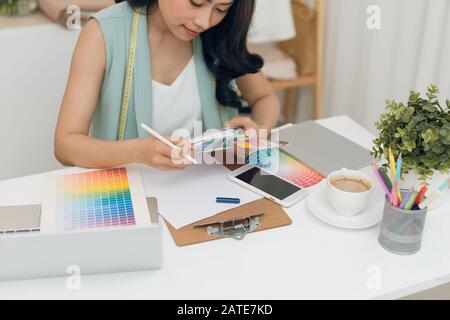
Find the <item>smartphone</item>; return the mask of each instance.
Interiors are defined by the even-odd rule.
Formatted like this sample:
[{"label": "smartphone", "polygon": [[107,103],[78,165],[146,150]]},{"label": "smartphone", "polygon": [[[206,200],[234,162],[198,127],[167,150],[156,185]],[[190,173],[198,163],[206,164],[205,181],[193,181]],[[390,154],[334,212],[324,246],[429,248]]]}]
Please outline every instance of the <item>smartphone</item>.
[{"label": "smartphone", "polygon": [[[296,159],[282,150],[276,149],[272,149],[269,151],[256,152],[249,155],[246,160],[246,163],[253,164],[270,172],[281,178],[286,180],[302,188],[309,188],[321,182],[324,178],[321,174]],[[271,163],[274,161],[278,161],[278,163]]]},{"label": "smartphone", "polygon": [[253,164],[249,164],[229,173],[230,180],[250,190],[279,204],[284,207],[290,207],[302,199],[307,195],[307,190],[295,185],[288,181]]}]

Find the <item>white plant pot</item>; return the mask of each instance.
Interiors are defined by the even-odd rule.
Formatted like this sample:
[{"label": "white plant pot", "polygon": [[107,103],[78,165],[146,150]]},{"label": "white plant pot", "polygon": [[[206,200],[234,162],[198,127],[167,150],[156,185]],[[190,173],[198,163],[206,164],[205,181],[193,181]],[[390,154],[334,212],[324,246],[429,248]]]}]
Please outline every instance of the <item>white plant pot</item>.
[{"label": "white plant pot", "polygon": [[[416,170],[410,170],[408,174],[403,174],[402,180],[400,182],[400,189],[407,189],[411,190],[413,187],[418,191],[422,186],[422,181],[419,180],[420,175],[418,174]],[[436,172],[429,178],[428,183],[428,190],[425,196],[429,196],[435,191],[449,178],[449,174],[443,174],[438,171],[434,171]],[[437,209],[442,205],[446,198],[450,196],[448,189],[447,189],[440,198],[434,201],[429,207],[429,212]]]}]

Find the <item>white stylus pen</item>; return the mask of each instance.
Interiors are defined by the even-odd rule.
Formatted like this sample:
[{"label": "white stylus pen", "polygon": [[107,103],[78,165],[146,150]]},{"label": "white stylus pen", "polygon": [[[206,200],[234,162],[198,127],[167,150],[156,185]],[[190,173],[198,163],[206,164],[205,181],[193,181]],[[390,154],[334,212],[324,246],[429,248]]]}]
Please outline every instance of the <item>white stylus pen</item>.
[{"label": "white stylus pen", "polygon": [[[150,134],[164,143],[170,147],[174,149],[179,150],[180,148],[168,140],[151,128],[144,124],[141,124],[141,127]],[[185,155],[184,157],[193,164],[198,164],[196,160],[189,155]]]}]

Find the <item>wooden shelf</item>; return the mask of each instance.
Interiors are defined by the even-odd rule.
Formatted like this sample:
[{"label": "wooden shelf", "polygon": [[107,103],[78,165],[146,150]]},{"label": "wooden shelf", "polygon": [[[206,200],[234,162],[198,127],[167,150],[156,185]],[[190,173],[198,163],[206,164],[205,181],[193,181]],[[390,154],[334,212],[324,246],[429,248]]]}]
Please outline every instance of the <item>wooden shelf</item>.
[{"label": "wooden shelf", "polygon": [[[314,86],[315,92],[314,118],[317,119],[321,118],[323,109],[323,68],[325,9],[325,0],[315,0],[315,10],[311,11],[312,13],[305,12],[305,6],[300,4],[296,1],[292,0],[294,19],[296,24],[297,34],[296,38],[278,44],[281,50],[293,57],[299,67],[298,69],[301,70],[302,61],[307,57],[311,60],[311,55],[315,57],[314,65],[312,67],[310,62],[304,73],[308,73],[308,75],[303,75],[296,79],[288,81],[269,80],[275,90],[286,90],[286,97],[284,105],[284,117],[286,122],[295,122],[295,117],[298,93],[298,88],[306,86]],[[314,52],[311,51],[307,52],[301,47],[305,41],[313,48]],[[308,25],[303,29],[306,19],[315,19],[314,25]],[[311,35],[315,38],[313,46],[309,39],[304,35]]]},{"label": "wooden shelf", "polygon": [[272,86],[275,90],[281,90],[294,88],[304,86],[308,86],[315,85],[316,81],[316,76],[314,75],[310,75],[312,76],[300,76],[299,78],[291,80],[270,80],[270,82]]}]

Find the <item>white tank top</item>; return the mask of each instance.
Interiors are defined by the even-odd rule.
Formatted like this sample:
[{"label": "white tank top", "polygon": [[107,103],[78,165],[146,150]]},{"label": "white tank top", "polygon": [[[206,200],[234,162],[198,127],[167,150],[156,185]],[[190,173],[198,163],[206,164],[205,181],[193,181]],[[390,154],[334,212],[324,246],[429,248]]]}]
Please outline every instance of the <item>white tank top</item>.
[{"label": "white tank top", "polygon": [[[163,135],[175,135],[180,136],[180,129],[185,129],[193,136],[194,121],[201,121],[202,117],[201,110],[201,102],[198,87],[194,56],[192,57],[188,64],[175,81],[169,86],[158,82],[154,80],[152,81],[153,95],[153,110],[152,125],[153,129]],[[181,133],[182,137],[186,135]]]}]

